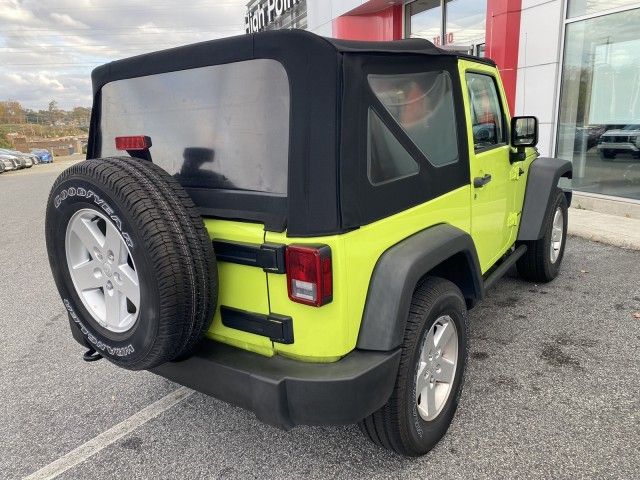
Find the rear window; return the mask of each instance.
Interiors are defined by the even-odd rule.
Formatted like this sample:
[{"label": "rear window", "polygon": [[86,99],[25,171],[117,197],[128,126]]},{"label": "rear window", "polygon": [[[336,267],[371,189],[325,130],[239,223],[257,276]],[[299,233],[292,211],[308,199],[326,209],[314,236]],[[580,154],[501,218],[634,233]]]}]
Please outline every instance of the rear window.
[{"label": "rear window", "polygon": [[152,138],[151,154],[153,161],[179,180],[183,186],[221,189],[242,190],[287,195],[289,133],[289,84],[285,68],[278,62],[267,58],[158,74],[110,82],[102,88],[101,123],[102,148],[101,156],[123,155],[115,149],[115,136],[146,135]]}]

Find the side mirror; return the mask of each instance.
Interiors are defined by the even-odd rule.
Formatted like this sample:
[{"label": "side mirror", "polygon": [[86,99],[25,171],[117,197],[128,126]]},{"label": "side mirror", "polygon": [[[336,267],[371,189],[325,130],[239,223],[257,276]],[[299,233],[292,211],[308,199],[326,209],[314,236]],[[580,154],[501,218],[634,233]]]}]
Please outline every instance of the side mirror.
[{"label": "side mirror", "polygon": [[511,121],[511,145],[519,149],[523,149],[525,147],[533,147],[537,145],[538,141],[538,119],[534,116],[522,116],[518,117],[513,117]]}]

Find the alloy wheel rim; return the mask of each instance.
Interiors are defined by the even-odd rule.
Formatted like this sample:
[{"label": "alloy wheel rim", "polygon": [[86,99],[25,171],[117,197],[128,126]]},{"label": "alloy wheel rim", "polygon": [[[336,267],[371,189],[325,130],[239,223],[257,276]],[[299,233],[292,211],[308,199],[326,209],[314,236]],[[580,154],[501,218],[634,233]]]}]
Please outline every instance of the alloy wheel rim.
[{"label": "alloy wheel rim", "polygon": [[457,369],[458,353],[458,336],[455,324],[450,315],[443,315],[438,318],[430,328],[426,335],[420,354],[415,383],[415,397],[418,413],[423,420],[430,421],[437,417],[444,407],[451,393]]},{"label": "alloy wheel rim", "polygon": [[85,307],[97,323],[111,332],[120,333],[130,330],[137,320],[140,306],[140,288],[137,270],[130,251],[124,239],[114,224],[100,212],[92,209],[81,209],[72,216],[67,226],[65,238],[65,250],[67,263],[72,281],[77,294]]},{"label": "alloy wheel rim", "polygon": [[555,263],[559,257],[563,239],[564,231],[564,216],[561,208],[557,208],[553,219],[551,239],[550,246],[550,257],[551,263]]}]

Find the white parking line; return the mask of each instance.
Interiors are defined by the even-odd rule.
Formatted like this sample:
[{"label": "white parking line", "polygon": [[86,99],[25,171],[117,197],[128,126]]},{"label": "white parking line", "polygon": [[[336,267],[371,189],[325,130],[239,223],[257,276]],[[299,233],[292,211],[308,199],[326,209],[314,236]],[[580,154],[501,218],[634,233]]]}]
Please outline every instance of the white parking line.
[{"label": "white parking line", "polygon": [[190,396],[194,391],[185,387],[181,387],[146,407],[120,423],[102,433],[44,467],[28,476],[24,480],[36,480],[53,479],[73,467],[81,463],[102,450],[159,415],[173,406]]}]

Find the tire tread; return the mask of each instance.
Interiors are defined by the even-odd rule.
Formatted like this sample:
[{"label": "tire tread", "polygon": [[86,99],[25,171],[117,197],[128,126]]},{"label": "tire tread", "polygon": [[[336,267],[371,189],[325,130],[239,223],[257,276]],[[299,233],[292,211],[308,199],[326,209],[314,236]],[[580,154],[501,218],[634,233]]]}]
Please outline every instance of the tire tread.
[{"label": "tire tread", "polygon": [[[568,219],[567,214],[567,201],[565,196],[561,189],[557,188],[553,200],[550,204],[545,215],[543,226],[544,236],[540,240],[521,242],[528,247],[526,253],[516,262],[519,275],[523,278],[529,281],[541,283],[546,283],[552,280],[556,277],[563,257],[564,249],[566,242],[566,231]],[[549,256],[549,244],[554,213],[560,205],[563,209],[565,224],[564,238],[561,252],[555,264],[551,264]]]},{"label": "tire tread", "polygon": [[[363,420],[359,424],[361,430],[373,443],[406,456],[417,456],[426,453],[423,449],[417,447],[411,439],[406,425],[404,412],[407,389],[413,387],[413,353],[422,337],[421,332],[424,326],[425,317],[437,301],[444,295],[454,294],[458,296],[463,309],[463,316],[467,315],[462,294],[456,285],[445,279],[434,277],[425,277],[416,287],[411,301],[409,314],[405,328],[400,362],[395,387],[387,403],[381,408]],[[464,371],[467,355],[465,350],[461,367]],[[456,402],[461,392],[461,386],[457,393]],[[463,377],[459,383],[462,387]],[[466,331],[461,333],[468,336]]]},{"label": "tire tread", "polygon": [[[209,327],[217,301],[217,270],[214,252],[202,219],[191,199],[176,180],[154,163],[128,157],[108,157],[87,160],[71,166],[58,177],[49,198],[49,206],[57,185],[73,178],[88,178],[107,188],[118,200],[135,220],[135,228],[145,251],[151,262],[158,294],[159,312],[158,330],[152,346],[145,355],[133,362],[115,357],[108,358],[115,364],[131,370],[147,369],[189,354]],[[58,263],[50,257],[52,268]],[[47,215],[47,225],[51,221]]]}]

